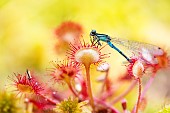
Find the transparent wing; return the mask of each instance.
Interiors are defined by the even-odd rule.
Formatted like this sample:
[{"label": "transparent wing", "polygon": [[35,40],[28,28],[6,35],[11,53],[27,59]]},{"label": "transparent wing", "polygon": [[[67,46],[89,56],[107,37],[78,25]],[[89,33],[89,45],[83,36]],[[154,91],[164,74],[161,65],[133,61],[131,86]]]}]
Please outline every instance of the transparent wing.
[{"label": "transparent wing", "polygon": [[111,38],[111,42],[113,42],[113,45],[115,43],[119,45],[123,46],[127,49],[131,51],[135,54],[143,53],[144,52],[148,52],[152,55],[157,56],[161,55],[165,52],[159,47],[151,44],[141,42],[133,41],[134,40],[129,40],[118,38],[114,37],[116,38]]}]

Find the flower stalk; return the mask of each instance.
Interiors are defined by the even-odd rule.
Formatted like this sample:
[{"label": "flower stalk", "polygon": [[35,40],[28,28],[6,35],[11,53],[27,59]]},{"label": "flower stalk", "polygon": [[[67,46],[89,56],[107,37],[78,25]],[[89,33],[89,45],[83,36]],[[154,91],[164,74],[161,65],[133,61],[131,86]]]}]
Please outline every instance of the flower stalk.
[{"label": "flower stalk", "polygon": [[138,96],[138,98],[136,108],[135,113],[138,113],[139,105],[140,105],[141,93],[141,87],[142,89],[141,83],[141,79],[139,78],[137,78],[139,87]]},{"label": "flower stalk", "polygon": [[142,99],[143,99],[147,91],[151,85],[155,78],[155,75],[151,76],[149,80],[146,84],[144,88],[142,93],[141,94],[140,102]]},{"label": "flower stalk", "polygon": [[70,80],[68,83],[67,81],[67,84],[69,88],[74,95],[74,96],[78,97],[78,95],[74,88],[73,88]]},{"label": "flower stalk", "polygon": [[90,103],[90,104],[94,111],[94,109],[95,109],[93,96],[92,91],[91,85],[90,74],[90,65],[86,64],[88,65],[85,65],[86,72],[87,82],[87,88],[88,86],[87,90],[88,88],[88,93],[90,100],[89,99]]},{"label": "flower stalk", "polygon": [[108,78],[109,70],[110,69],[106,70],[106,73],[104,81],[102,86],[101,93],[103,92],[105,87],[107,84]]}]

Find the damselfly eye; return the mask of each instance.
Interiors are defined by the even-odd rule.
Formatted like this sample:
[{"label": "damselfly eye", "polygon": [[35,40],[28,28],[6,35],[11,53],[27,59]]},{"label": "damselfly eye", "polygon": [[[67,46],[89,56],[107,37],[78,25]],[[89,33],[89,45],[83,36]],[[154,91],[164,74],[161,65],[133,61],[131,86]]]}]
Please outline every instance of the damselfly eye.
[{"label": "damselfly eye", "polygon": [[96,34],[96,30],[92,30],[90,34],[91,36],[95,36]]}]

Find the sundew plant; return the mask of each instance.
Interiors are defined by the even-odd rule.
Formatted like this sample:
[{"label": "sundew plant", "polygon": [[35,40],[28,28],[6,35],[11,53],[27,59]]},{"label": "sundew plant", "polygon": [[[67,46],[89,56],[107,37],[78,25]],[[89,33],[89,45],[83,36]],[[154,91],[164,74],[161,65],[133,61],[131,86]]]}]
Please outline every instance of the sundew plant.
[{"label": "sundew plant", "polygon": [[170,12],[170,0],[89,0],[91,1],[83,0],[0,0],[0,113],[170,113],[170,86],[169,82],[170,64],[170,37]]},{"label": "sundew plant", "polygon": [[[170,58],[167,52],[162,48],[158,46],[151,44],[128,40],[125,40],[117,38],[112,38],[108,35],[100,33],[98,33],[93,29],[89,34],[88,41],[87,43],[81,35],[83,31],[81,26],[77,23],[69,21],[68,22],[64,22],[57,28],[55,33],[58,38],[57,46],[54,45],[56,53],[65,51],[65,56],[64,60],[57,59],[50,62],[51,66],[50,68],[47,68],[46,82],[39,78],[34,74],[33,70],[26,69],[25,74],[15,73],[7,78],[13,83],[9,85],[16,89],[14,89],[14,93],[16,94],[16,98],[19,98],[25,105],[25,112],[30,113],[99,113],[139,113],[143,112],[148,105],[149,98],[147,98],[146,93],[151,86],[153,81],[159,70],[165,69],[169,69],[170,65]],[[126,73],[118,79],[113,82],[112,75],[108,72],[110,71],[112,62],[105,61],[113,56],[109,53],[104,52],[106,51],[101,51],[107,46],[111,47],[110,50],[116,51],[125,58],[126,63],[122,63],[122,67],[126,67]],[[129,108],[127,95],[132,92],[135,87],[138,87],[138,90],[134,93],[136,101]],[[126,55],[113,44],[115,43],[119,44],[130,50],[133,54],[130,56]],[[121,87],[118,83],[124,84],[124,83],[128,82],[129,86],[121,91],[121,93],[118,93]],[[94,69],[99,72],[104,73],[104,76],[94,76]],[[144,76],[148,76],[149,80],[142,86],[142,81]],[[90,78],[95,78],[98,85],[91,84],[95,81]],[[3,111],[10,108],[0,107]],[[0,103],[0,106],[5,106],[5,104]],[[15,113],[12,109],[9,113]],[[8,103],[6,103],[6,107],[9,107]],[[121,105],[118,108],[117,104]]]}]

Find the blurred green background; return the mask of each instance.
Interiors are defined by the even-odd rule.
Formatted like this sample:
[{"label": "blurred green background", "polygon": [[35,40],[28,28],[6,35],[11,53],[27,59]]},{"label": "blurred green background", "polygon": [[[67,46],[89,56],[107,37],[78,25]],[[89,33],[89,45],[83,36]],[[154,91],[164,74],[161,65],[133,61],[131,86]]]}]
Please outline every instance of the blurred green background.
[{"label": "blurred green background", "polygon": [[[47,67],[49,67],[49,62],[52,60],[61,59],[62,55],[58,55],[54,50],[54,44],[56,36],[55,36],[54,32],[58,25],[65,21],[71,21],[76,22],[82,25],[84,32],[83,36],[85,40],[89,40],[89,33],[92,29],[96,29],[99,33],[105,33],[114,36],[129,39],[150,43],[161,46],[167,50],[170,46],[169,47],[170,37],[170,0],[107,0],[103,1],[97,0],[92,0],[87,2],[87,0],[0,0],[0,86],[2,90],[7,82],[7,77],[15,72],[24,73],[26,69],[30,69],[35,70],[40,73],[45,73]],[[168,93],[166,88],[170,87],[167,84],[169,80],[169,75],[162,72],[156,79],[153,86],[150,91],[150,95],[147,109],[146,113],[150,111],[154,112],[155,110],[160,109],[163,104]],[[121,63],[124,59],[118,54],[107,46],[104,50],[105,53],[111,53],[111,57],[105,61],[115,62],[111,66],[111,74],[113,78],[121,74],[119,70],[123,68]]]}]

